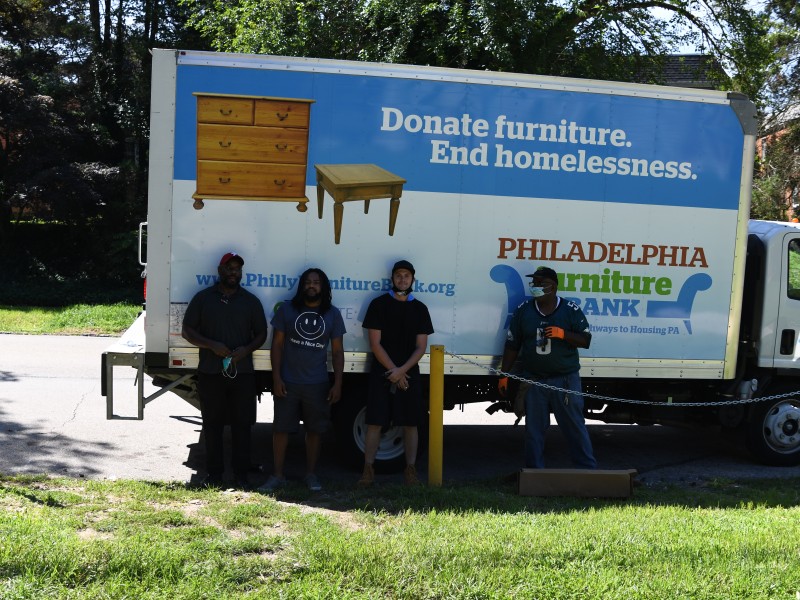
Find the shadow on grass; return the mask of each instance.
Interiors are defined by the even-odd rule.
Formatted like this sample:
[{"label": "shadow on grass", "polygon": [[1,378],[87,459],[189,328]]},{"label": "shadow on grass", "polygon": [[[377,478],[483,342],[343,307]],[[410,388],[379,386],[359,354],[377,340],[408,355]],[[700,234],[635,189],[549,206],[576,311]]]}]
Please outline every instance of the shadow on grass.
[{"label": "shadow on grass", "polygon": [[[408,488],[402,485],[402,474],[379,474],[375,486],[364,491],[354,488],[360,473],[342,466],[335,457],[336,443],[332,435],[326,435],[318,471],[324,487],[323,492],[310,493],[303,484],[305,452],[302,434],[291,436],[286,468],[290,483],[276,494],[262,496],[293,504],[339,511],[381,511],[389,513],[445,511],[459,513],[486,511],[509,513],[573,512],[617,506],[676,506],[701,508],[784,507],[800,505],[800,468],[772,469],[758,467],[741,450],[709,435],[698,436],[696,432],[663,428],[640,428],[595,424],[588,427],[602,469],[639,469],[641,482],[630,499],[539,498],[518,496],[515,477],[522,465],[523,428],[506,425],[446,425],[444,433],[444,485],[439,488],[430,487]],[[113,442],[90,442],[15,422],[0,408],[0,472],[20,474],[44,473],[84,478],[102,478],[101,458],[116,450]],[[262,484],[271,471],[271,423],[258,423],[253,430],[253,462],[264,465],[264,471],[251,473],[253,487]],[[569,467],[568,452],[558,427],[550,427],[547,440],[548,467]],[[198,431],[197,439],[188,445],[184,463],[195,471],[194,484],[202,477],[205,459],[202,437]],[[668,480],[653,476],[666,468],[686,475]],[[422,455],[418,461],[421,480],[427,480],[428,455]],[[155,487],[184,486],[184,482],[152,482]],[[230,451],[230,438],[226,433],[226,451]],[[257,499],[260,492],[250,491],[251,497]],[[191,424],[200,427],[199,421],[193,417]],[[172,417],[182,422],[188,418]]]},{"label": "shadow on grass", "polygon": [[[701,508],[784,507],[800,505],[800,468],[767,468],[756,465],[742,449],[717,434],[698,436],[696,430],[600,425],[590,425],[589,429],[601,469],[638,469],[640,474],[632,497],[627,499],[542,498],[518,496],[517,475],[522,465],[523,428],[506,425],[446,425],[444,432],[444,483],[442,487],[405,488],[399,473],[377,475],[375,486],[365,490],[355,489],[360,473],[336,461],[336,443],[332,435],[325,436],[318,471],[325,489],[318,493],[309,492],[303,484],[305,451],[302,434],[291,436],[287,455],[286,472],[289,484],[276,493],[263,495],[287,503],[340,511],[384,511],[395,515],[408,510],[424,513],[434,511],[460,512],[483,511],[514,513],[571,512],[615,506],[675,506]],[[253,485],[259,485],[270,474],[272,457],[270,449],[271,424],[260,423],[253,429],[254,456],[264,464],[264,472],[251,478]],[[557,427],[550,427],[547,440],[548,466],[566,468],[570,467],[566,445]],[[426,482],[428,457],[426,453],[417,461],[421,479]],[[660,480],[652,474],[663,471],[677,474],[670,480]],[[769,478],[753,475],[766,472],[775,476]],[[194,451],[203,452],[200,443]]]},{"label": "shadow on grass", "polygon": [[290,487],[271,496],[283,502],[348,512],[354,510],[400,514],[409,510],[420,513],[438,512],[459,513],[485,512],[520,513],[581,512],[619,506],[639,507],[646,506],[663,507],[670,506],[704,509],[781,508],[800,506],[800,477],[784,479],[712,480],[700,486],[696,485],[663,484],[656,487],[636,487],[631,498],[623,499],[555,497],[550,498],[524,497],[517,494],[516,477],[515,473],[506,477],[468,483],[450,482],[439,488],[424,487],[411,489],[395,484],[378,485],[368,490],[356,490],[336,485],[330,486],[325,493],[313,495],[300,486]]}]

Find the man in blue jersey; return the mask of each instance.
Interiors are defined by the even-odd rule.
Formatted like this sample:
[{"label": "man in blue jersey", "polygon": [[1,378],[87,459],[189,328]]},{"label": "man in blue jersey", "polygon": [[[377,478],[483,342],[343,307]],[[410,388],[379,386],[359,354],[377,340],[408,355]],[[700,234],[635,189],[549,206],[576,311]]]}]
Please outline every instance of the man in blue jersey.
[{"label": "man in blue jersey", "polygon": [[[525,466],[529,468],[543,468],[545,436],[552,411],[560,428],[567,438],[573,463],[580,468],[597,468],[592,446],[584,420],[578,348],[588,348],[591,341],[589,324],[580,308],[576,304],[557,296],[558,278],[554,269],[542,266],[527,277],[532,277],[531,288],[533,298],[520,305],[513,314],[507,336],[501,368],[505,372],[510,372],[519,356],[521,360],[520,376],[571,392],[555,390],[532,384],[525,395]],[[498,388],[502,396],[506,396],[508,381],[504,376],[499,383]]]}]

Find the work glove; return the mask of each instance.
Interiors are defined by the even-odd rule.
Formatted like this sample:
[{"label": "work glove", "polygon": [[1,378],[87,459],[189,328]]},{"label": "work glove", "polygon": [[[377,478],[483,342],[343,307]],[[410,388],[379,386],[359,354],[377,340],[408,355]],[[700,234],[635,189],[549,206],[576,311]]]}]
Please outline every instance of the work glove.
[{"label": "work glove", "polygon": [[544,333],[546,338],[551,338],[564,339],[565,335],[565,329],[555,326],[549,326],[544,329]]},{"label": "work glove", "polygon": [[508,377],[501,377],[498,381],[498,391],[501,396],[504,397],[506,396],[508,387]]}]

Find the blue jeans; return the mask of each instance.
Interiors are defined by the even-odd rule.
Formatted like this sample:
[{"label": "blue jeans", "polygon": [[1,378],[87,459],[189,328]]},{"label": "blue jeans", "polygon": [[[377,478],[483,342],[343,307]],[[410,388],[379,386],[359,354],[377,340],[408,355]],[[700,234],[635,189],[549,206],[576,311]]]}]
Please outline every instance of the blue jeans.
[{"label": "blue jeans", "polygon": [[577,394],[556,391],[532,384],[525,397],[525,467],[530,468],[544,468],[544,456],[545,434],[550,422],[550,412],[552,411],[561,430],[567,438],[570,454],[574,465],[579,468],[594,469],[597,465],[583,415],[583,400],[580,375],[576,372],[571,374],[548,377],[537,381],[564,389],[575,390]]}]

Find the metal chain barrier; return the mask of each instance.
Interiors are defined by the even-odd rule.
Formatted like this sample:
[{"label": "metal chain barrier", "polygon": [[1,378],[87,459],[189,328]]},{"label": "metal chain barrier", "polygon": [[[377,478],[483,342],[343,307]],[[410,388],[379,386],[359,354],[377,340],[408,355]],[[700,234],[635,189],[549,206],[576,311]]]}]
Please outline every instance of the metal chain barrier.
[{"label": "metal chain barrier", "polygon": [[796,396],[800,396],[800,391],[796,391],[755,398],[743,398],[710,402],[659,402],[647,400],[618,398],[610,396],[606,396],[584,392],[578,392],[562,388],[534,380],[530,380],[514,374],[505,372],[499,369],[480,364],[463,356],[457,355],[445,350],[446,354],[456,359],[480,368],[502,377],[507,377],[525,383],[568,394],[580,395],[608,402],[615,402],[640,405],[683,407],[694,407],[727,406],[754,403]]}]

